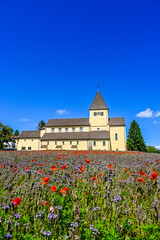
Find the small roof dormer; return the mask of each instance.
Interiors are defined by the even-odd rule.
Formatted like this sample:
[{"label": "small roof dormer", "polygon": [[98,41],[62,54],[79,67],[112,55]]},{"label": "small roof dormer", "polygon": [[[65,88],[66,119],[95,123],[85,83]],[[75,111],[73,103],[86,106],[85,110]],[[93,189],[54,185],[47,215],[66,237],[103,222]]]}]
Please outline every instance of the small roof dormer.
[{"label": "small roof dormer", "polygon": [[89,109],[90,110],[108,110],[108,108],[99,90],[98,90],[96,95]]}]

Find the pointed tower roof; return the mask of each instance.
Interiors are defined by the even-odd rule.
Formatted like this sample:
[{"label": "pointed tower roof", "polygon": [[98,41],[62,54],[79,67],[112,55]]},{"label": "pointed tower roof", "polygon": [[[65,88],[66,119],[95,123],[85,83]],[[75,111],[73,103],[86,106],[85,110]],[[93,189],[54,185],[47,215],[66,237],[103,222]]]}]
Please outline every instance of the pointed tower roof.
[{"label": "pointed tower roof", "polygon": [[108,108],[105,102],[104,101],[102,96],[99,90],[98,91],[89,109],[90,110],[108,110]]}]

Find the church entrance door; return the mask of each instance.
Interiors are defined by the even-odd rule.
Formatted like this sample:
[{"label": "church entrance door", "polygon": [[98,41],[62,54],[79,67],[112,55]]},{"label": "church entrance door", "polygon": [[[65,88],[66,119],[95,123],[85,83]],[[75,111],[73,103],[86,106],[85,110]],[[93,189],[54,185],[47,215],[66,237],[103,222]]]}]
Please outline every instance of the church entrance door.
[{"label": "church entrance door", "polygon": [[88,150],[91,151],[92,149],[92,142],[90,140],[88,143]]}]

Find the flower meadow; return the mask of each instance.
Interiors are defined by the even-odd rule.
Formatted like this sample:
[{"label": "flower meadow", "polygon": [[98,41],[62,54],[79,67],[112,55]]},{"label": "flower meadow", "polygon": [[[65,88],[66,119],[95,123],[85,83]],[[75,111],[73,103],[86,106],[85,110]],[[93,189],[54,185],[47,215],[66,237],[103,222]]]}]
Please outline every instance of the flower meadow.
[{"label": "flower meadow", "polygon": [[0,239],[64,239],[128,239],[160,239],[160,154],[152,154],[136,152],[87,152],[83,151],[63,152],[50,151],[28,152],[5,152],[3,150],[0,154]]}]

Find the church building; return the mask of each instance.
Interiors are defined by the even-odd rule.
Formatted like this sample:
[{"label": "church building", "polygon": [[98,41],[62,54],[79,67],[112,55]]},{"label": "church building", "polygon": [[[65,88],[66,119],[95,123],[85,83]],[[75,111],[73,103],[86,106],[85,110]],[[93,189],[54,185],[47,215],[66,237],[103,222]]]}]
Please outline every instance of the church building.
[{"label": "church building", "polygon": [[17,146],[17,150],[95,150],[118,151],[126,151],[126,133],[125,122],[124,118],[109,118],[109,110],[99,90],[98,91],[89,109],[89,118],[50,119],[44,127],[39,131],[23,131],[17,138],[16,142]]}]

